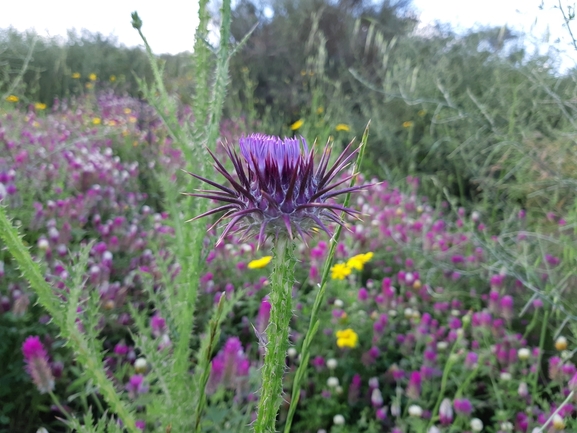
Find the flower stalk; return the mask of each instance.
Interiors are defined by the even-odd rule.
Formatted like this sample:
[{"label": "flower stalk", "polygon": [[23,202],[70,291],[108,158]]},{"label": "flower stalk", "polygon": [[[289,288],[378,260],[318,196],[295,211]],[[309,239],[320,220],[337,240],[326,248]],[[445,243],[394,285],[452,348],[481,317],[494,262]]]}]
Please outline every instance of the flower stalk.
[{"label": "flower stalk", "polygon": [[276,419],[280,404],[283,390],[282,381],[286,363],[286,355],[289,343],[289,325],[292,315],[292,292],[296,259],[294,255],[295,244],[285,236],[279,236],[275,241],[273,255],[273,270],[271,276],[270,302],[271,306],[270,319],[266,332],[268,342],[265,349],[265,357],[262,372],[262,388],[257,413],[257,418],[254,428],[255,433],[264,433],[275,432]]},{"label": "flower stalk", "polygon": [[[340,234],[342,230],[342,225],[338,225],[333,236],[331,238],[329,251],[324,266],[320,285],[315,299],[310,318],[309,327],[305,335],[301,348],[301,361],[294,376],[291,400],[284,430],[285,433],[289,433],[292,425],[292,421],[299,401],[302,382],[309,364],[311,344],[318,331],[320,324],[320,320],[319,315],[321,306],[325,298],[326,291],[333,260]],[[366,127],[362,137],[354,167],[354,172],[359,172],[364,156],[368,140],[370,121]],[[351,176],[349,186],[349,192],[346,193],[343,206],[348,207],[350,199],[350,193],[354,191],[356,176]],[[340,216],[344,218],[344,211]]]}]

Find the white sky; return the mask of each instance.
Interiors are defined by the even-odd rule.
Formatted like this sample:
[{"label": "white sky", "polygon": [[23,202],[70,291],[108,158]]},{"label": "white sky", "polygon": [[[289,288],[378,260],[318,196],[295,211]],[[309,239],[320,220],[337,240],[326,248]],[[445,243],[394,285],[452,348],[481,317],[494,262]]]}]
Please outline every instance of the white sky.
[{"label": "white sky", "polygon": [[137,11],[144,24],[142,30],[155,53],[176,53],[188,50],[192,51],[197,20],[198,0],[109,0],[86,1],[70,0],[0,0],[0,28],[14,27],[19,30],[34,28],[42,35],[66,35],[67,30],[73,28],[80,29],[85,28],[92,32],[100,32],[107,36],[111,34],[117,36],[120,42],[128,46],[140,45],[141,40],[137,32],[131,25],[131,13]]},{"label": "white sky", "polygon": [[[191,51],[197,19],[197,0],[186,1],[178,0],[101,0],[94,2],[86,2],[75,0],[0,0],[0,28],[14,27],[19,30],[34,28],[42,35],[65,35],[67,30],[73,28],[79,29],[85,28],[93,32],[99,31],[105,35],[114,34],[122,44],[133,46],[141,43],[136,31],[130,25],[130,13],[136,10],[144,22],[143,30],[155,53]],[[566,51],[568,56],[575,60],[577,56],[574,50],[569,49],[570,40],[559,11],[552,8],[557,4],[556,0],[413,0],[414,7],[419,11],[422,22],[427,23],[436,21],[449,22],[454,26],[464,29],[477,25],[508,25],[525,31],[541,42],[540,49],[544,50],[557,39],[562,39],[556,46]],[[543,35],[548,29],[550,33],[549,42],[543,42]],[[573,4],[573,0],[562,0],[563,4]],[[543,10],[538,9],[543,2]]]}]

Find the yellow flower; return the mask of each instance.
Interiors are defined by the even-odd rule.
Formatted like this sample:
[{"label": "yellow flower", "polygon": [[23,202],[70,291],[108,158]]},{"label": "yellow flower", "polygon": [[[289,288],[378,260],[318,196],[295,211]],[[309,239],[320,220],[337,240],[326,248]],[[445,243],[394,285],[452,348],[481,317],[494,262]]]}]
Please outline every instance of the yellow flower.
[{"label": "yellow flower", "polygon": [[43,103],[38,102],[34,104],[35,108],[35,109],[39,110],[43,110],[46,109],[47,105]]},{"label": "yellow flower", "polygon": [[418,116],[422,117],[428,112],[425,110],[419,110],[417,114],[418,114]]},{"label": "yellow flower", "polygon": [[371,252],[369,252],[365,254],[361,254],[354,256],[347,261],[347,266],[352,269],[355,269],[359,271],[362,271],[366,263],[371,260],[374,254]]},{"label": "yellow flower", "polygon": [[109,126],[116,126],[117,124],[116,120],[110,119],[106,121],[105,120],[105,124]]},{"label": "yellow flower", "polygon": [[90,81],[96,81],[97,79],[97,75],[94,73],[89,74],[89,77],[88,77]]},{"label": "yellow flower", "polygon": [[324,112],[324,108],[321,106],[322,107],[318,107],[316,111],[317,114],[322,114]]},{"label": "yellow flower", "polygon": [[93,84],[91,83],[86,83],[85,86],[88,90],[89,89],[93,88]]},{"label": "yellow flower", "polygon": [[358,335],[355,331],[350,328],[342,330],[336,332],[337,342],[337,347],[342,348],[346,347],[353,348],[357,346],[358,340]]},{"label": "yellow flower", "polygon": [[92,123],[95,125],[97,125],[101,124],[101,119],[97,117],[96,117],[92,119]]},{"label": "yellow flower", "polygon": [[405,123],[404,121],[402,125],[403,127],[404,128],[409,128],[413,126],[414,124],[414,122],[410,121],[405,121]]},{"label": "yellow flower", "polygon": [[77,72],[73,73],[72,73],[71,77],[74,79],[79,79],[81,76],[81,74]]},{"label": "yellow flower", "polygon": [[290,129],[294,131],[299,129],[304,124],[304,120],[302,119],[297,120],[297,121],[290,125]]},{"label": "yellow flower", "polygon": [[336,130],[337,131],[350,131],[350,127],[346,124],[340,123],[341,124],[337,124],[335,128]]},{"label": "yellow flower", "polygon": [[124,108],[124,112],[125,114],[129,114],[133,111],[129,108]]},{"label": "yellow flower", "polygon": [[269,264],[272,259],[272,256],[264,256],[264,257],[252,261],[248,263],[248,268],[251,269],[259,269],[263,268],[267,265]]},{"label": "yellow flower", "polygon": [[6,101],[10,102],[14,102],[14,103],[19,101],[19,98],[17,96],[13,95],[10,95],[6,97]]},{"label": "yellow flower", "polygon": [[347,276],[351,274],[351,269],[347,264],[341,263],[336,263],[331,269],[331,278],[334,279],[342,280],[346,278]]},{"label": "yellow flower", "polygon": [[109,78],[110,82],[114,82],[116,81],[116,77],[115,75],[111,75]]}]

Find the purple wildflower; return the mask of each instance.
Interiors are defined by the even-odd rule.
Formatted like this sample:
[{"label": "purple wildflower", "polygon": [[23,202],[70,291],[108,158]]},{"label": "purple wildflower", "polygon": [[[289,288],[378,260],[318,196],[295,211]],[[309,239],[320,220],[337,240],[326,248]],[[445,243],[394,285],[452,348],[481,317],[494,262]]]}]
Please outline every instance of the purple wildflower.
[{"label": "purple wildflower", "polygon": [[209,392],[214,392],[221,382],[226,388],[234,389],[240,378],[248,376],[250,367],[250,361],[244,352],[243,346],[238,337],[230,337],[226,342],[224,346],[215,357],[212,361],[210,380],[208,386]]},{"label": "purple wildflower", "polygon": [[48,362],[48,356],[46,351],[38,336],[29,336],[22,345],[22,351],[26,365],[26,370],[31,377],[38,390],[42,393],[51,392],[54,388],[54,378]]},{"label": "purple wildflower", "polygon": [[464,363],[467,368],[471,369],[476,368],[478,361],[478,357],[477,353],[473,352],[468,352],[465,358],[465,362]]},{"label": "purple wildflower", "polygon": [[134,374],[129,378],[129,382],[125,386],[125,387],[131,397],[131,398],[135,399],[139,394],[143,394],[147,392],[149,388],[144,379],[144,376],[140,374]]},{"label": "purple wildflower", "polygon": [[359,374],[355,374],[352,379],[351,383],[348,390],[348,403],[349,405],[353,405],[357,403],[359,398],[361,385],[362,385],[362,379],[360,375]]},{"label": "purple wildflower", "polygon": [[167,332],[166,323],[165,319],[157,313],[151,317],[150,321],[150,325],[153,336],[157,338]]},{"label": "purple wildflower", "polygon": [[410,376],[408,385],[406,391],[407,396],[411,399],[416,400],[420,397],[422,380],[420,372],[416,371],[413,371]]},{"label": "purple wildflower", "polygon": [[473,410],[473,407],[469,399],[463,398],[461,398],[463,399],[454,399],[454,400],[453,404],[455,412],[461,415],[465,415],[467,416],[471,414]]},{"label": "purple wildflower", "polygon": [[229,220],[216,245],[221,243],[229,233],[242,231],[242,238],[257,232],[261,243],[267,236],[285,234],[292,238],[295,230],[302,239],[314,229],[321,229],[331,235],[325,223],[332,222],[343,225],[338,212],[344,212],[354,217],[359,212],[334,203],[331,199],[345,193],[357,191],[365,187],[361,185],[348,188],[336,189],[341,185],[351,180],[356,174],[351,174],[333,183],[338,176],[349,164],[360,148],[349,153],[352,142],[329,169],[329,162],[332,146],[326,146],[315,169],[314,150],[309,150],[304,138],[282,138],[261,134],[253,134],[239,139],[240,155],[229,144],[222,144],[233,165],[236,177],[228,171],[215,155],[209,151],[215,162],[214,167],[230,183],[229,187],[192,173],[190,175],[218,189],[216,190],[201,190],[187,195],[215,200],[224,204],[197,216],[191,220],[225,211],[215,225],[226,219]]},{"label": "purple wildflower", "polygon": [[311,364],[315,367],[317,371],[321,371],[325,366],[325,361],[323,357],[321,356],[317,356],[311,360]]},{"label": "purple wildflower", "polygon": [[264,335],[266,329],[268,325],[270,317],[271,305],[268,297],[264,297],[261,302],[256,320],[256,329],[259,335]]}]

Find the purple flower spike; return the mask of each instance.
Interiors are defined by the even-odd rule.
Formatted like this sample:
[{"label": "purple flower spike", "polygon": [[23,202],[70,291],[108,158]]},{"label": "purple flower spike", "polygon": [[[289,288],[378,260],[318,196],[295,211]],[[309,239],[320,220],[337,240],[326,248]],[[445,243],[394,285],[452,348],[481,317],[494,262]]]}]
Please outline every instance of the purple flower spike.
[{"label": "purple flower spike", "polygon": [[54,379],[48,360],[48,355],[38,336],[29,336],[22,345],[22,351],[26,365],[26,370],[31,377],[38,390],[42,393],[51,392],[54,388]]},{"label": "purple flower spike", "polygon": [[303,239],[315,229],[321,229],[331,235],[326,223],[332,222],[343,225],[338,212],[343,212],[354,217],[360,213],[330,200],[340,195],[357,191],[368,186],[364,185],[344,188],[337,188],[354,178],[355,173],[335,180],[343,172],[360,149],[349,152],[352,146],[351,142],[329,169],[329,162],[332,146],[325,147],[317,167],[313,150],[309,150],[304,138],[282,138],[260,134],[252,134],[239,140],[240,154],[227,144],[222,145],[233,165],[236,176],[229,172],[214,154],[209,151],[215,162],[214,167],[229,182],[229,187],[192,173],[188,174],[218,189],[216,190],[200,190],[186,195],[214,200],[223,204],[195,217],[190,221],[221,212],[225,212],[212,227],[224,220],[229,220],[216,245],[221,243],[228,234],[242,232],[242,239],[257,232],[259,244],[269,236],[287,235],[292,239],[296,233]]}]

